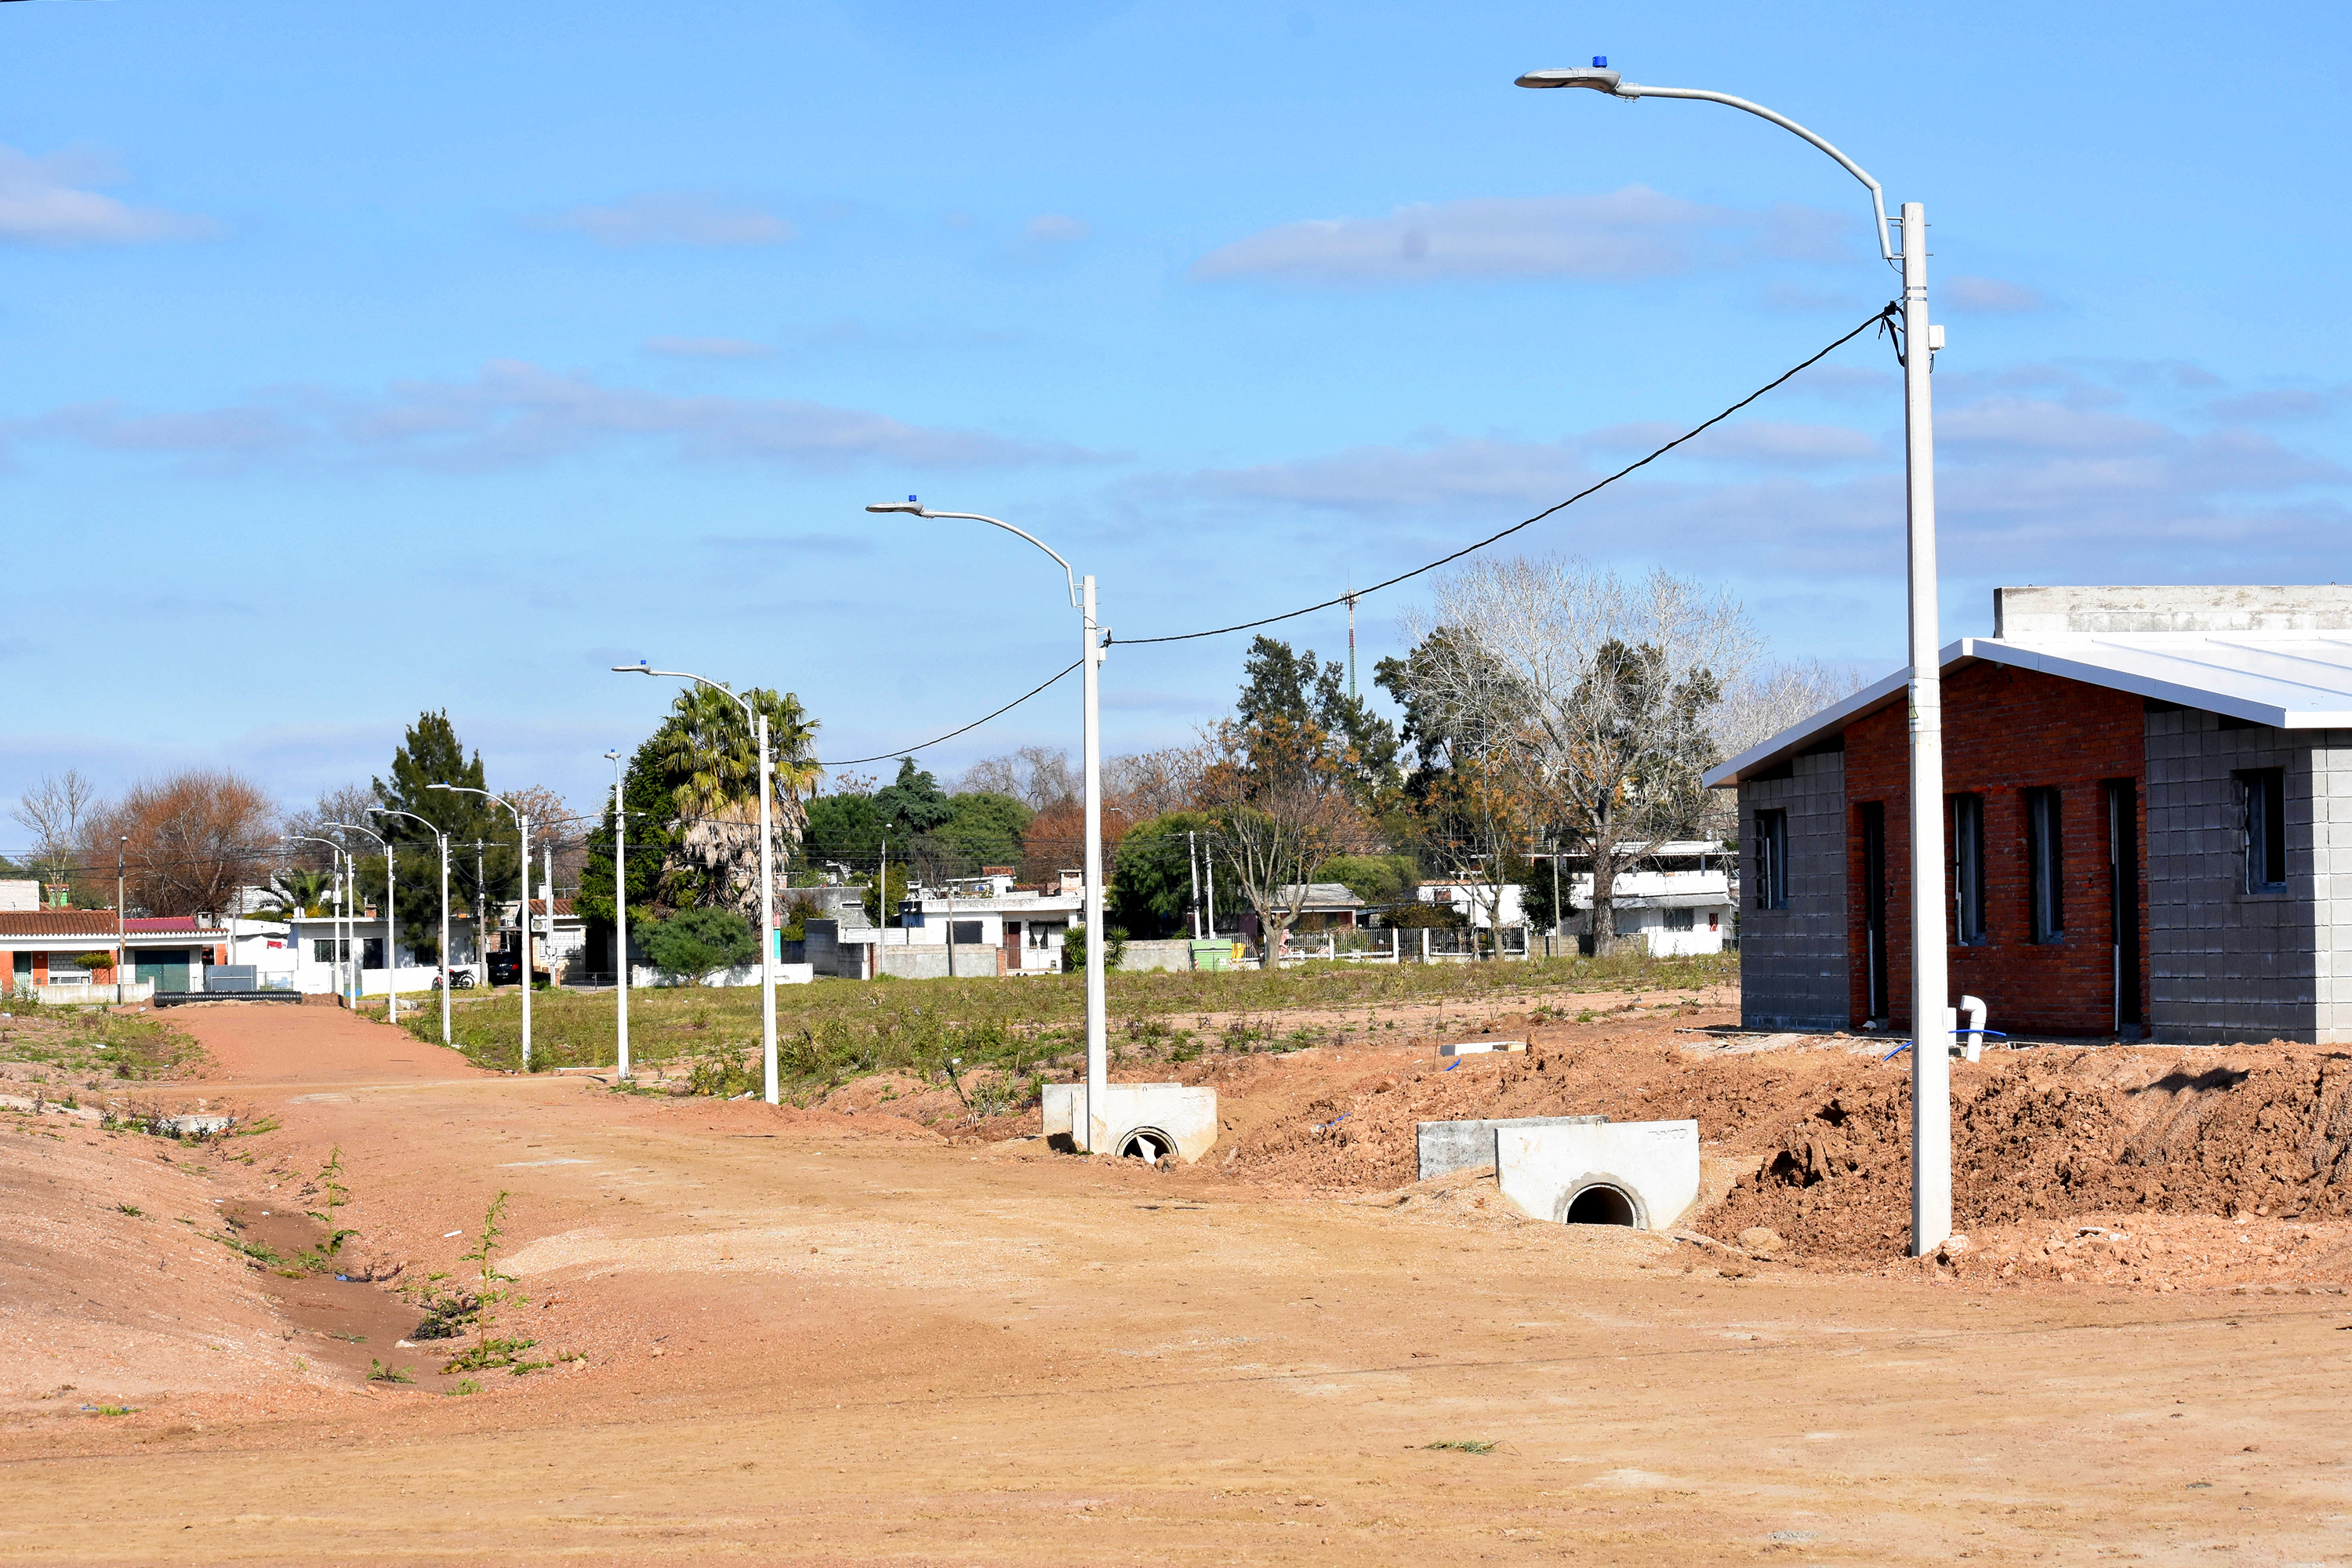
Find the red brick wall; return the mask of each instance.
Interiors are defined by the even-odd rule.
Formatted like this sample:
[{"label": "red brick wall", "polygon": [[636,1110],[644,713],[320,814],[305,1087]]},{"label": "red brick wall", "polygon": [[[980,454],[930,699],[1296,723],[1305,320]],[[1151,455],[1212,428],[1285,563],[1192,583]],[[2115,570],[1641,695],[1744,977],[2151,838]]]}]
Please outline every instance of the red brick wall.
[{"label": "red brick wall", "polygon": [[[2142,1010],[2146,1016],[2147,911],[2144,708],[2140,698],[2045,674],[1989,663],[1952,673],[1944,682],[1946,791],[1984,796],[1985,943],[1950,946],[1949,995],[1975,994],[1988,1001],[1991,1027],[2072,1035],[2105,1034],[2114,1023],[2114,995],[2106,780],[2129,778],[2137,784]],[[1909,1027],[1910,965],[1907,711],[1899,704],[1857,721],[1845,731],[1851,998],[1855,1023],[1866,1018],[1868,980],[1860,805],[1884,802],[1889,890],[1887,922],[1889,998],[1896,1026]],[[2035,944],[2029,937],[2025,791],[2059,788],[2064,858],[2063,940]]]}]

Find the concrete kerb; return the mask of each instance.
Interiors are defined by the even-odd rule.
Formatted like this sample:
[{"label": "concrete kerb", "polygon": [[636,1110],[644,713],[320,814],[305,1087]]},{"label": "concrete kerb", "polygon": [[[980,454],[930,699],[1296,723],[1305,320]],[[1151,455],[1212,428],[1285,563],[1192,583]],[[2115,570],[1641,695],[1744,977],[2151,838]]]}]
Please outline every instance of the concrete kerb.
[{"label": "concrete kerb", "polygon": [[1498,1164],[1496,1131],[1506,1129],[1533,1129],[1607,1124],[1609,1118],[1603,1114],[1580,1116],[1417,1122],[1418,1180],[1426,1181],[1464,1169]]},{"label": "concrete kerb", "polygon": [[1497,1181],[1503,1194],[1532,1218],[1570,1223],[1631,1224],[1634,1228],[1664,1231],[1682,1224],[1697,1205],[1701,1193],[1698,1131],[1696,1121],[1499,1128],[1495,1136]]},{"label": "concrete kerb", "polygon": [[[1192,1163],[1215,1145],[1218,1128],[1215,1089],[1172,1083],[1108,1084],[1102,1103],[1095,1108],[1093,1150],[1153,1162],[1171,1156]],[[1077,1110],[1085,1096],[1084,1084],[1051,1084],[1044,1086],[1042,1104],[1043,1135],[1056,1146],[1076,1149]]]}]

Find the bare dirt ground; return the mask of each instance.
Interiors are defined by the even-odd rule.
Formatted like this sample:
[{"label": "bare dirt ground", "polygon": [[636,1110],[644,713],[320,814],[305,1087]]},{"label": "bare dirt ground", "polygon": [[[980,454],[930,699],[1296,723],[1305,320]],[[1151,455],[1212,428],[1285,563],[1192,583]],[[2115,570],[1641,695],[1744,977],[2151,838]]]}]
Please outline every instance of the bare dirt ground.
[{"label": "bare dirt ground", "polygon": [[[953,1099],[915,1080],[863,1079],[810,1110],[616,1093],[591,1078],[505,1078],[332,1009],[220,1005],[177,1018],[205,1050],[203,1081],[139,1089],[159,1109],[233,1108],[247,1132],[188,1144],[47,1111],[0,1115],[0,1561],[251,1563],[740,1560],[803,1563],[1535,1563],[2330,1562],[2352,1559],[2352,1295],[2345,1061],[2307,1047],[1998,1050],[1954,1071],[1958,1205],[1969,1244],[1933,1259],[1901,1258],[1905,1068],[1875,1042],[1794,1039],[1752,1052],[1693,1030],[1727,1021],[1718,998],[1678,996],[1446,1021],[1443,1033],[1532,1039],[1528,1054],[1436,1060],[1434,1018],[1338,1047],[1189,1061],[1176,1075],[1218,1085],[1226,1130],[1208,1161],[1173,1172],[1048,1152],[1027,1119],[927,1130]],[[1723,1200],[1690,1221],[1696,1239],[1525,1221],[1477,1174],[1413,1184],[1415,1120],[1571,1111],[1699,1118]],[[438,1372],[460,1342],[410,1342],[422,1312],[399,1289],[455,1273],[500,1190],[514,1288],[497,1332],[534,1341],[531,1373]],[[319,1237],[320,1170],[337,1148],[351,1196],[332,1273],[289,1278],[237,1246],[285,1259]],[[378,1360],[416,1381],[365,1382]]]}]

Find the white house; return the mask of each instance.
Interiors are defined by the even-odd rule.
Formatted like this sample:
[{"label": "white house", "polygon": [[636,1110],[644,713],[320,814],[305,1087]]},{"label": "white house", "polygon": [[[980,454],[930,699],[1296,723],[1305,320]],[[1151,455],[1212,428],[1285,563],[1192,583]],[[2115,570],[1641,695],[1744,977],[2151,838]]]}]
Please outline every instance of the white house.
[{"label": "white house", "polygon": [[[1719,843],[1709,841],[1669,841],[1638,847],[1639,858],[1613,879],[1614,924],[1618,936],[1642,938],[1651,956],[1681,956],[1720,952],[1731,932],[1738,899],[1734,882],[1738,857]],[[1569,856],[1561,868],[1570,913],[1567,927],[1581,935],[1590,933],[1594,878],[1588,858],[1578,869],[1578,858]]]},{"label": "white house", "polygon": [[1511,929],[1526,923],[1521,889],[1517,884],[1503,884],[1498,910],[1494,903],[1495,889],[1492,884],[1471,879],[1444,879],[1422,881],[1415,889],[1418,901],[1450,908],[1478,930],[1498,925]]},{"label": "white house", "polygon": [[[330,914],[302,914],[275,928],[291,951],[290,976],[293,988],[308,994],[330,994],[341,992],[348,977],[345,967],[355,955],[358,961],[361,995],[384,994],[388,986],[383,964],[388,926],[380,909],[366,906],[348,922]],[[403,923],[397,931],[397,988],[404,994],[431,990],[438,967],[419,958],[416,942],[438,944],[438,917],[424,927]],[[462,968],[476,963],[470,919],[453,917],[450,927],[453,964]],[[242,957],[252,950],[242,936],[238,947],[243,961],[274,968],[266,947],[257,957]]]},{"label": "white house", "polygon": [[835,918],[807,921],[806,955],[818,973],[869,979],[879,973],[912,978],[1060,973],[1065,938],[1070,924],[1083,922],[1084,873],[1070,869],[1039,887],[1017,887],[1012,872],[1000,870],[936,887],[914,887],[894,912],[894,923],[877,929],[860,909],[845,902]]}]

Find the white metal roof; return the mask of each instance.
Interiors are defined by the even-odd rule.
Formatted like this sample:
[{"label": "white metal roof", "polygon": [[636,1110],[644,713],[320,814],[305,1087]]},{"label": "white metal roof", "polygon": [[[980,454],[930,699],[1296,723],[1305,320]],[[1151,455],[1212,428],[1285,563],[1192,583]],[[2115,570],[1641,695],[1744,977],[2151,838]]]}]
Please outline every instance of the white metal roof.
[{"label": "white metal roof", "polygon": [[[2352,728],[2352,634],[2304,631],[2278,633],[2231,632],[2056,634],[2005,638],[1962,638],[1945,647],[1939,658],[1943,673],[1979,661],[2006,664],[2285,730]],[[1905,698],[1908,672],[1899,670],[1710,770],[1703,779],[1709,787],[1725,787],[1796,755],[1862,715]]]}]

